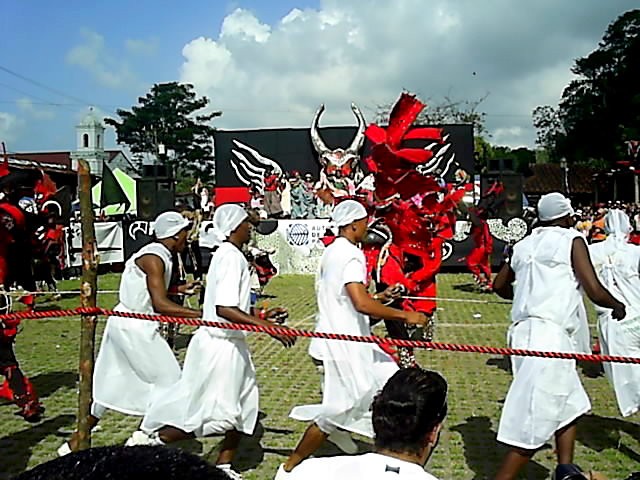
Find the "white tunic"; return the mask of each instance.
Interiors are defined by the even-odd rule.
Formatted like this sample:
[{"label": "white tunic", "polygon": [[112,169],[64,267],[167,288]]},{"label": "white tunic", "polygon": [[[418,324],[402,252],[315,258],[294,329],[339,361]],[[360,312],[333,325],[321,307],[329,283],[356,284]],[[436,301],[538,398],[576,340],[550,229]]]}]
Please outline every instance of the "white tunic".
[{"label": "white tunic", "polygon": [[369,480],[438,480],[434,476],[427,472],[419,465],[377,453],[368,453],[362,455],[329,457],[308,459],[304,461],[290,472],[283,474],[279,471],[274,480],[321,480],[334,479]]},{"label": "white tunic", "polygon": [[[626,307],[626,316],[621,322],[611,318],[611,310],[596,306],[600,342],[603,354],[640,357],[640,247],[619,241],[613,236],[609,236],[605,241],[591,245],[589,249],[596,272],[600,280],[613,296],[623,302]],[[629,416],[637,412],[640,406],[640,365],[605,362],[604,367],[605,373],[614,387],[619,408],[623,416]]]},{"label": "white tunic", "polygon": [[[571,260],[572,244],[575,238],[583,238],[576,230],[557,227],[538,227],[530,235],[515,245],[511,265],[515,273],[514,298],[511,315],[513,324],[509,330],[508,339],[510,347],[535,350],[569,352],[589,352],[588,326],[580,286],[574,274]],[[506,398],[500,421],[497,438],[500,442],[526,449],[536,449],[543,445],[554,433],[590,410],[590,403],[577,373],[575,361],[513,356],[512,363],[514,378]]]},{"label": "white tunic", "polygon": [[[108,318],[94,370],[93,394],[94,402],[100,406],[131,415],[144,415],[150,403],[154,389],[163,386],[170,385],[180,377],[180,367],[171,349],[159,332],[159,324],[156,322],[112,316]],[[142,256],[149,254],[158,256],[164,264],[164,284],[168,288],[171,276],[172,260],[170,251],[162,244],[155,242],[143,247],[127,260],[121,279],[119,291],[119,304],[113,309],[117,311],[143,313],[155,313],[147,286],[146,274],[136,265],[135,261]]]},{"label": "white tunic", "polygon": [[[225,432],[233,429],[252,435],[257,420],[259,399],[255,370],[245,338],[245,332],[209,327],[200,327],[189,344],[181,378],[170,390],[155,398],[144,419],[141,427],[144,431],[152,432],[166,425],[170,425],[200,437]],[[205,320],[227,323],[225,319],[217,317],[216,306],[236,307],[245,312],[250,312],[250,275],[246,258],[240,250],[226,241],[213,254],[208,272],[203,313]]]},{"label": "white tunic", "polygon": [[[306,421],[314,421],[326,434],[338,427],[373,438],[373,431],[371,423],[370,406],[374,396],[398,369],[393,359],[374,344],[317,339],[311,341],[309,352],[311,356],[323,362],[325,372],[322,404],[295,407],[290,414],[291,418]],[[366,266],[363,252],[343,237],[338,237],[323,253],[316,281],[316,291],[319,311],[317,317],[316,331],[358,335],[371,335],[369,320],[367,316],[356,311],[344,285],[354,282],[366,283]]]}]

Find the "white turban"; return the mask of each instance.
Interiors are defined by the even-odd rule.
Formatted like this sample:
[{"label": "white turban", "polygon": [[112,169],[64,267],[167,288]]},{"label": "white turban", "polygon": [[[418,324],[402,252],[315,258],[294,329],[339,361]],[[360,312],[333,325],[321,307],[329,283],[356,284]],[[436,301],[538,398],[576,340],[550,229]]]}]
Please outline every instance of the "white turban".
[{"label": "white turban", "polygon": [[331,217],[336,226],[341,227],[346,226],[354,222],[368,217],[368,214],[364,206],[360,203],[354,200],[344,200],[337,205],[333,210]]},{"label": "white turban", "polygon": [[608,211],[605,217],[605,232],[614,238],[620,243],[626,243],[629,235],[632,230],[628,215],[622,211],[617,209],[613,209]]},{"label": "white turban", "polygon": [[166,239],[174,236],[189,226],[190,222],[187,218],[183,217],[180,213],[172,211],[166,212],[159,215],[155,220],[153,228],[156,239]]},{"label": "white turban", "polygon": [[215,211],[213,219],[214,232],[219,241],[224,241],[240,226],[242,222],[248,218],[248,214],[244,208],[236,204],[225,204],[218,207]]},{"label": "white turban", "polygon": [[541,222],[550,221],[558,219],[568,215],[574,215],[575,213],[570,201],[570,200],[560,193],[558,192],[553,192],[542,196],[538,202],[537,209],[538,207],[538,217]]}]

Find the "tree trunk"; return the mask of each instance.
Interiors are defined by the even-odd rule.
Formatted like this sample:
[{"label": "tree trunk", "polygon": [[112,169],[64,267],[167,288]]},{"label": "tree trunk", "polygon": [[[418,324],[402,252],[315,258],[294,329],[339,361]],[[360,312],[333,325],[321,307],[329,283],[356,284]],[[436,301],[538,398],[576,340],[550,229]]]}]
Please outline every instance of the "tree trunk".
[{"label": "tree trunk", "polygon": [[[90,168],[85,160],[78,160],[79,195],[83,246],[82,255],[82,281],[80,291],[81,307],[96,307],[97,276],[97,260],[96,255],[97,247],[95,237],[93,207],[91,195],[91,185]],[[79,390],[77,424],[79,450],[90,448],[91,444],[91,433],[88,422],[92,400],[92,386],[94,362],[95,337],[97,317],[93,315],[83,315],[81,321],[80,357],[79,362]]]}]

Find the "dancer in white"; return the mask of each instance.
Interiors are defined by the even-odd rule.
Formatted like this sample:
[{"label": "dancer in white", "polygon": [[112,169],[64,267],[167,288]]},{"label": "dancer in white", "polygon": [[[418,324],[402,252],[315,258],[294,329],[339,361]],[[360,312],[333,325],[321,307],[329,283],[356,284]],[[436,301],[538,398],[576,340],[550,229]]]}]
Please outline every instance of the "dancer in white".
[{"label": "dancer in white", "polygon": [[[345,451],[354,453],[357,448],[347,433],[338,429],[346,430],[373,438],[370,409],[371,402],[374,396],[398,369],[394,360],[376,345],[332,340],[312,339],[309,351],[310,355],[324,364],[323,397],[321,404],[295,407],[289,415],[294,419],[313,422],[307,429],[300,442],[283,467],[284,471],[288,472],[319,448],[327,437]],[[370,297],[365,287],[366,279],[366,267],[364,253],[355,245],[362,241],[367,229],[367,211],[361,204],[353,200],[346,200],[336,205],[331,218],[339,228],[340,236],[324,251],[316,281],[316,290],[319,309],[315,331],[357,335],[371,335],[369,315],[388,320],[394,320],[417,325],[425,325],[426,317],[423,313],[403,311],[387,307]]]},{"label": "dancer in white", "polygon": [[[210,327],[200,327],[189,344],[181,379],[162,395],[156,397],[144,418],[140,432],[134,432],[128,445],[158,445],[190,438],[224,433],[225,438],[216,463],[234,480],[242,476],[230,468],[242,434],[253,434],[258,414],[258,390],[255,370],[243,331]],[[252,226],[247,212],[239,205],[227,204],[216,209],[213,220],[214,228],[223,241],[212,256],[207,279],[204,306],[204,319],[216,322],[274,326],[272,319],[282,315],[284,309],[276,308],[269,310],[264,318],[252,314],[250,306],[250,275],[247,261],[241,249],[250,239]],[[273,336],[287,348],[295,343],[295,336]]]},{"label": "dancer in white", "polygon": [[[604,308],[611,309],[613,318],[624,318],[625,306],[608,292],[596,278],[584,238],[574,228],[574,212],[569,200],[559,193],[555,192],[542,196],[538,204],[539,226],[528,236],[515,245],[510,263],[505,264],[494,281],[494,289],[500,297],[514,299],[511,312],[512,324],[508,333],[509,346],[513,348],[566,352],[590,353],[588,330],[582,296],[582,289],[593,302]],[[577,419],[590,410],[591,405],[577,373],[575,361],[527,357],[512,357],[513,380],[504,404],[497,439],[511,447],[495,478],[500,480],[513,479],[538,449],[555,435],[558,464],[573,463],[573,457]]]},{"label": "dancer in white", "polygon": [[415,367],[410,367],[396,372],[375,397],[372,404],[372,421],[375,434],[375,447],[374,452],[361,455],[328,457],[305,460],[291,472],[286,472],[281,464],[274,480],[320,480],[335,479],[368,480],[388,479],[401,480],[437,480],[423,469],[437,445],[441,429],[447,413],[447,382],[440,374]]},{"label": "dancer in white", "polygon": [[[605,217],[605,232],[608,236],[604,241],[588,246],[597,275],[600,280],[616,297],[621,299],[626,307],[626,316],[619,321],[612,318],[609,310],[596,306],[600,342],[603,354],[636,357],[640,357],[640,246],[629,244],[628,239],[632,228],[628,217],[622,210],[609,210]],[[640,409],[640,365],[604,362],[604,370],[614,388],[619,408],[623,416],[630,416]]]},{"label": "dancer in white", "polygon": [[[113,316],[108,318],[95,364],[93,379],[93,402],[89,424],[93,429],[107,408],[130,415],[145,415],[155,388],[173,384],[180,376],[180,367],[171,349],[160,334],[158,322]],[[119,292],[119,303],[113,310],[125,312],[160,314],[193,318],[202,316],[199,311],[177,305],[167,298],[167,291],[171,277],[172,266],[172,254],[182,252],[186,246],[187,237],[191,223],[176,211],[159,214],[154,223],[155,241],[143,247],[128,259],[121,277]],[[78,447],[78,432],[58,450],[58,455],[65,455]],[[193,282],[179,287],[181,292],[192,290],[197,283]]]}]

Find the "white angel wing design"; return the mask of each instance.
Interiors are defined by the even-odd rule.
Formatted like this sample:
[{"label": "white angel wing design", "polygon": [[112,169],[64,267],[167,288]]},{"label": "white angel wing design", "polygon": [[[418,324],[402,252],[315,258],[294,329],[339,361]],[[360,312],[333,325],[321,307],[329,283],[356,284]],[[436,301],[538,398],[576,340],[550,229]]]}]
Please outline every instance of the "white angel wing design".
[{"label": "white angel wing design", "polygon": [[237,177],[244,185],[255,188],[262,194],[264,190],[264,180],[267,169],[272,168],[277,175],[282,175],[282,167],[275,161],[263,155],[255,149],[236,140],[232,140],[233,143],[236,148],[232,149],[231,165]]}]

